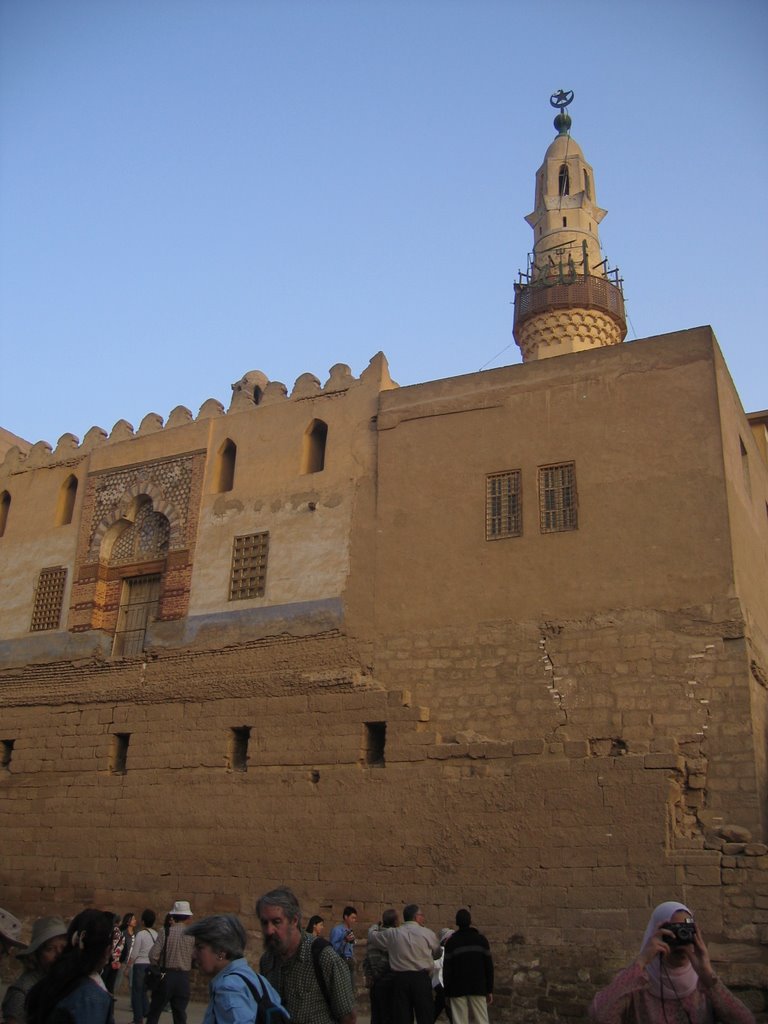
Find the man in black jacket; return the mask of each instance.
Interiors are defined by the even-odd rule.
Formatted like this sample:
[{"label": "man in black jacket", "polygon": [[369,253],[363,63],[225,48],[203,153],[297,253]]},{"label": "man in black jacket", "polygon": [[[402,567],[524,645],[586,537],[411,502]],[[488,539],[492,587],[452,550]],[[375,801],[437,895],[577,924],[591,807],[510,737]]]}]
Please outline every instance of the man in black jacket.
[{"label": "man in black jacket", "polygon": [[492,957],[487,939],[471,926],[471,915],[467,909],[459,909],[455,918],[457,929],[445,944],[445,956],[443,966],[443,985],[449,1002],[454,1024],[467,1024],[470,1006],[476,1024],[488,1024],[488,1007],[493,1001],[494,974]]}]

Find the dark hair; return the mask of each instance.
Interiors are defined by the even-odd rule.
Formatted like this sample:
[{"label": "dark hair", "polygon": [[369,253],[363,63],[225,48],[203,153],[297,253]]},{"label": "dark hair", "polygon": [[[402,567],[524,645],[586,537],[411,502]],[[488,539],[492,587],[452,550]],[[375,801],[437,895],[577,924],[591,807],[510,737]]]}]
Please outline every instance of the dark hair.
[{"label": "dark hair", "polygon": [[27,1017],[29,1024],[43,1024],[60,1001],[83,979],[104,965],[105,959],[111,947],[114,926],[113,913],[91,909],[87,909],[76,915],[72,920],[67,931],[65,951],[48,973],[29,993],[27,1001]]},{"label": "dark hair", "polygon": [[314,915],[309,918],[307,925],[306,931],[311,934],[313,934],[313,930],[317,924],[324,923],[324,919],[319,915]]},{"label": "dark hair", "polygon": [[458,929],[467,928],[471,925],[471,914],[467,909],[463,908],[457,911],[455,917],[455,922]]},{"label": "dark hair", "polygon": [[397,926],[398,915],[396,909],[388,909],[383,912],[381,920],[383,928],[391,928]]},{"label": "dark hair", "polygon": [[416,915],[420,909],[418,904],[409,904],[404,907],[403,914],[403,918],[406,922],[414,920]]},{"label": "dark hair", "polygon": [[128,926],[132,918],[135,918],[136,915],[132,912],[127,912],[123,917],[120,923],[120,928],[123,932]]},{"label": "dark hair", "polygon": [[357,915],[357,911],[354,906],[348,905],[343,909],[342,917],[345,918],[353,914]]},{"label": "dark hair", "polygon": [[156,914],[154,910],[150,909],[145,909],[142,913],[141,918],[142,924],[147,928],[151,928],[156,919]]},{"label": "dark hair", "polygon": [[210,946],[215,953],[223,953],[227,960],[242,958],[247,941],[247,935],[240,921],[235,915],[229,914],[208,916],[186,928],[184,934],[191,936]]}]

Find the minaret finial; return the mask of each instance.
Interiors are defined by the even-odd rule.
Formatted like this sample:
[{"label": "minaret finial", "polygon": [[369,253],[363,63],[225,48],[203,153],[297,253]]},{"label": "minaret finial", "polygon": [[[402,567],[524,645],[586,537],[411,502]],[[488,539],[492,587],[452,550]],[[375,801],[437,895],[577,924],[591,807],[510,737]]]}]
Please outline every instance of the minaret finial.
[{"label": "minaret finial", "polygon": [[559,111],[553,122],[554,126],[557,130],[559,135],[564,135],[568,134],[572,123],[571,119],[566,110],[574,98],[574,92],[571,90],[565,90],[561,89],[555,93],[550,98],[550,104]]}]

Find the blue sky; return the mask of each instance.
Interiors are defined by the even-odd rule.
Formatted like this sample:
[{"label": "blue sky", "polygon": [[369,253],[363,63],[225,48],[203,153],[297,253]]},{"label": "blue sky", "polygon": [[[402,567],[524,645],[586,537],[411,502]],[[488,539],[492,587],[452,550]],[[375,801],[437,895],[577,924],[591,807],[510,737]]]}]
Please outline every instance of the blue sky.
[{"label": "blue sky", "polygon": [[768,151],[766,126],[768,7],[762,0],[532,3],[505,0],[6,0],[0,6],[0,425],[34,442],[129,420],[135,427],[150,410],[165,416],[179,403],[196,410],[209,396],[228,403],[231,383],[253,368],[289,385],[307,370],[324,381],[333,363],[347,362],[358,375],[378,349],[386,352],[394,380],[408,384],[521,361],[512,337],[513,283],[533,240],[523,217],[532,209],[534,174],[554,133],[549,95],[559,88],[575,90],[572,133],[594,168],[597,199],[609,212],[600,229],[605,253],[624,278],[631,339],[712,323],[747,411],[768,408],[768,339],[763,325]]}]

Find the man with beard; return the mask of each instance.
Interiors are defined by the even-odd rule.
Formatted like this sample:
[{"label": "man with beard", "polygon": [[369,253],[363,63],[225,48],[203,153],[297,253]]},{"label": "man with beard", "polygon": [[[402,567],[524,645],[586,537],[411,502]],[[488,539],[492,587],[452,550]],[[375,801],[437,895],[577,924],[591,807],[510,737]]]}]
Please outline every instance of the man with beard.
[{"label": "man with beard", "polygon": [[300,929],[301,911],[297,898],[289,888],[279,888],[262,895],[256,905],[256,912],[261,924],[265,947],[260,963],[260,971],[278,992],[291,1017],[292,1024],[356,1024],[353,991],[350,972],[345,962],[325,940],[314,938]]}]

